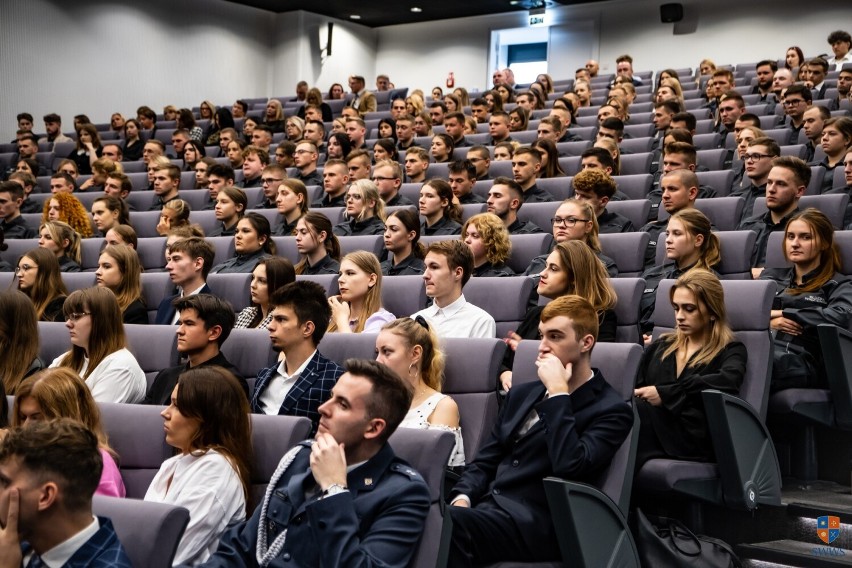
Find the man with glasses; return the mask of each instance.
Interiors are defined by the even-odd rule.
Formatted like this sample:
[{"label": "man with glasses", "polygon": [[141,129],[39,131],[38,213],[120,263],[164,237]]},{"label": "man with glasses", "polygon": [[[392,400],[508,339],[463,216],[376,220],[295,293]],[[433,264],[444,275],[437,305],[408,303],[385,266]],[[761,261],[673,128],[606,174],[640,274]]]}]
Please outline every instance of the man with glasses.
[{"label": "man with glasses", "polygon": [[313,142],[306,141],[298,142],[294,155],[296,168],[300,171],[294,178],[301,181],[307,186],[321,186],[323,181],[321,174],[317,170],[318,154],[318,150],[316,146]]},{"label": "man with glasses", "polygon": [[783,128],[786,127],[789,131],[786,143],[788,145],[793,145],[798,144],[799,134],[804,125],[804,113],[812,104],[812,94],[810,89],[803,85],[796,84],[789,87],[783,95],[782,102],[785,111],[786,117],[782,118],[779,127]]},{"label": "man with glasses", "polygon": [[753,216],[753,210],[755,199],[766,196],[766,186],[769,174],[772,168],[772,160],[780,155],[780,147],[771,137],[760,137],[753,140],[748,144],[747,151],[744,157],[746,175],[750,183],[747,187],[731,192],[730,197],[742,197],[746,200],[740,220],[741,222]]},{"label": "man with glasses", "polygon": [[415,205],[412,201],[398,193],[402,183],[402,172],[399,163],[391,160],[384,160],[377,163],[373,168],[372,179],[378,190],[380,197],[384,201],[386,206],[392,206]]},{"label": "man with glasses", "polygon": [[277,203],[278,189],[282,181],[287,178],[285,169],[276,164],[271,164],[263,169],[261,180],[263,195],[263,201],[255,208],[260,209],[272,209],[277,208]]},{"label": "man with glasses", "polygon": [[486,146],[478,145],[471,148],[468,152],[466,157],[474,166],[476,171],[475,175],[477,181],[481,181],[490,179],[489,172],[491,157],[489,149]]}]

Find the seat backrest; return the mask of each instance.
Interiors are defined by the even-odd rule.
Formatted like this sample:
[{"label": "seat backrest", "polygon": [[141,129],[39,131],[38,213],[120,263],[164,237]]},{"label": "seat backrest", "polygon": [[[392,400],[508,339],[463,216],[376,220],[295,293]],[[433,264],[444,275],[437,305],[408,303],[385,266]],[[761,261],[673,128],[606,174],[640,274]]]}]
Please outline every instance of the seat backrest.
[{"label": "seat backrest", "polygon": [[215,252],[215,256],[212,265],[214,267],[230,259],[235,256],[235,252],[234,237],[221,236],[219,237],[206,237],[207,242],[213,245]]},{"label": "seat backrest", "polygon": [[383,235],[359,235],[357,236],[348,236],[338,237],[341,248],[341,255],[343,256],[349,253],[361,250],[371,252],[381,259],[382,253],[384,249]]},{"label": "seat backrest", "polygon": [[34,238],[32,239],[7,239],[4,241],[8,248],[4,251],[0,252],[0,258],[15,266],[19,258],[31,250],[39,248],[38,241],[40,239]]},{"label": "seat backrest", "polygon": [[[555,177],[553,178],[539,178],[536,182],[537,187],[551,194],[556,199],[557,203],[569,198],[573,196],[573,192],[572,177]],[[540,205],[537,203],[530,203],[526,206],[536,205]],[[538,225],[546,229],[547,225]],[[521,206],[521,210],[525,209]]]},{"label": "seat backrest", "polygon": [[299,442],[308,438],[311,430],[311,421],[305,417],[253,414],[251,416],[253,457],[251,471],[251,503],[246,507],[250,513],[262,500],[269,482],[282,457],[294,446]]},{"label": "seat backrest", "polygon": [[722,170],[725,158],[727,154],[727,150],[723,148],[714,148],[712,149],[701,149],[697,151],[697,162],[698,164],[711,170]]},{"label": "seat backrest", "polygon": [[69,293],[74,291],[96,286],[95,276],[94,272],[66,272],[61,274],[62,279]]},{"label": "seat backrest", "polygon": [[642,336],[639,326],[641,297],[645,286],[645,281],[641,278],[616,278],[610,280],[618,299],[614,310],[617,318],[616,341],[620,343],[633,343],[642,344]]},{"label": "seat backrest", "polygon": [[[744,197],[716,197],[714,198],[706,198],[696,199],[695,204],[695,208],[705,214],[718,231],[729,231],[736,230],[740,220],[745,203]],[[658,220],[665,220],[671,216],[663,207],[659,207],[657,216]]]},{"label": "seat backrest", "polygon": [[211,289],[221,298],[230,302],[235,312],[238,313],[244,308],[251,304],[250,286],[252,275],[251,273],[227,273],[225,274],[209,274],[207,281]]},{"label": "seat backrest", "polygon": [[731,185],[733,181],[734,173],[732,170],[716,170],[718,171],[695,172],[700,184],[713,188],[717,192],[717,197],[725,197],[729,195]]},{"label": "seat backrest", "polygon": [[426,304],[425,284],[421,275],[405,275],[403,276],[384,276],[382,282],[382,306],[388,311],[399,317],[407,317],[424,308]]},{"label": "seat backrest", "polygon": [[165,268],[166,260],[165,261],[166,237],[151,237],[138,239],[137,252],[143,269],[147,270],[156,269],[161,270]]},{"label": "seat backrest", "polygon": [[623,175],[633,175],[646,174],[649,172],[653,154],[649,152],[643,153],[621,155],[621,162],[620,173]]},{"label": "seat backrest", "polygon": [[651,202],[647,199],[631,199],[620,201],[610,201],[606,207],[608,211],[619,214],[627,218],[633,223],[634,227],[637,231],[647,223],[651,207]]},{"label": "seat backrest", "polygon": [[124,324],[129,349],[145,373],[149,387],[159,371],[179,364],[179,358],[176,348],[176,341],[175,326],[155,326],[139,324]]},{"label": "seat backrest", "polygon": [[599,237],[603,254],[613,259],[617,264],[619,277],[638,277],[644,270],[644,256],[650,237],[648,233],[641,232],[602,234]]},{"label": "seat backrest", "polygon": [[[651,188],[653,178],[647,169],[643,172],[639,172],[634,175],[628,175],[622,168],[622,175],[612,177],[616,182],[618,190],[628,195],[632,199],[645,199]],[[650,159],[651,154],[647,154],[650,167]],[[622,160],[626,157],[631,155],[626,156],[622,156]]]},{"label": "seat backrest", "polygon": [[71,346],[70,341],[69,333],[64,323],[58,322],[38,322],[39,342],[39,357],[46,365],[50,365],[55,358],[69,350]]},{"label": "seat backrest", "polygon": [[230,363],[236,367],[245,379],[254,379],[262,369],[277,363],[277,355],[272,348],[267,329],[234,329],[220,349]]},{"label": "seat backrest", "polygon": [[296,245],[295,237],[289,236],[273,236],[272,239],[277,248],[277,254],[290,260],[295,265],[302,261]]},{"label": "seat backrest", "polygon": [[117,536],[134,568],[167,568],[171,566],[179,543],[190,518],[189,512],[186,508],[164,503],[149,502],[138,499],[125,499],[95,494],[93,498],[92,508],[95,515],[106,517],[111,520]]},{"label": "seat backrest", "polygon": [[505,337],[508,332],[517,329],[518,325],[523,321],[533,287],[533,279],[516,277],[500,278],[471,278],[465,286],[463,292],[467,301],[489,313],[495,319],[497,337]]},{"label": "seat backrest", "polygon": [[[740,398],[748,402],[765,420],[768,400],[773,344],[769,331],[769,316],[775,291],[775,283],[769,280],[746,281],[732,280],[722,281],[729,324],[739,340],[744,344],[748,352],[748,359],[745,377],[740,390]],[[675,280],[663,280],[658,287],[654,315],[655,324],[654,337],[673,330],[675,326],[674,314],[669,298],[669,291]]]},{"label": "seat backrest", "polygon": [[423,478],[429,488],[430,496],[430,507],[425,526],[421,535],[417,550],[409,566],[416,568],[432,568],[446,565],[448,531],[452,528],[445,520],[445,506],[443,492],[445,469],[454,445],[454,437],[450,432],[434,429],[424,429],[398,428],[390,437],[389,442],[396,455],[408,462]]},{"label": "seat backrest", "polygon": [[103,248],[105,245],[105,239],[94,237],[96,238],[81,239],[81,267],[85,270],[92,270],[97,269],[99,257]]},{"label": "seat backrest", "polygon": [[139,210],[130,212],[130,223],[136,231],[138,237],[142,238],[147,237],[154,237],[161,236],[157,233],[156,229],[161,213],[160,211]]},{"label": "seat backrest", "polygon": [[332,333],[326,333],[320,343],[318,349],[324,356],[342,366],[346,359],[352,358],[365,359],[376,359],[375,349],[377,334],[373,333],[360,333],[354,334]]},{"label": "seat backrest", "polygon": [[143,272],[141,275],[142,295],[148,310],[150,319],[156,315],[157,308],[162,300],[167,297],[175,294],[175,287],[170,278],[169,274],[165,272]]},{"label": "seat backrest", "polygon": [[163,407],[146,405],[110,403],[99,403],[102,424],[109,439],[110,446],[118,453],[120,470],[125,485],[127,497],[140,499],[144,497],[151,482],[163,462],[174,454],[175,450],[166,444],[163,429],[163,418],[159,415]]},{"label": "seat backrest", "polygon": [[[803,195],[800,199],[798,204],[799,210],[804,210],[808,208],[816,208],[827,216],[837,230],[843,230],[844,218],[849,200],[849,194],[843,193],[840,194]],[[754,216],[765,213],[767,211],[765,198],[758,198],[754,204]]]},{"label": "seat backrest", "polygon": [[318,275],[296,275],[296,281],[303,280],[315,282],[319,284],[325,288],[327,296],[335,295],[339,293],[338,284],[338,274],[322,274]]},{"label": "seat backrest", "polygon": [[555,243],[552,234],[545,232],[545,233],[510,235],[512,247],[507,265],[516,273],[521,274],[526,270],[533,258],[540,255],[549,253],[553,248]]},{"label": "seat backrest", "polygon": [[[445,377],[442,392],[453,397],[459,408],[466,463],[470,463],[487,437],[496,420],[498,411],[497,393],[498,375],[507,345],[501,339],[469,338],[456,338],[441,343],[446,357]],[[471,357],[470,353],[476,353],[478,357]]]}]

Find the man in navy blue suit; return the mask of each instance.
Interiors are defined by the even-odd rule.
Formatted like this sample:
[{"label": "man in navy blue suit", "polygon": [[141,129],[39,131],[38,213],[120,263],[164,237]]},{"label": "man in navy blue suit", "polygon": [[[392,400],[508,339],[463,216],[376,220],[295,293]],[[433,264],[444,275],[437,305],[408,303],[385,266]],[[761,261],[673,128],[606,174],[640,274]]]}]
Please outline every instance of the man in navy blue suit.
[{"label": "man in navy blue suit", "polygon": [[178,287],[180,293],[164,298],[158,307],[155,323],[159,325],[170,325],[177,323],[178,315],[172,300],[176,298],[202,293],[213,294],[206,282],[206,278],[212,268],[215,255],[215,250],[212,244],[202,238],[196,236],[176,241],[167,247],[167,261],[166,268],[174,285]]},{"label": "man in navy blue suit", "polygon": [[454,488],[449,510],[453,523],[449,566],[468,566],[506,561],[551,561],[561,560],[542,481],[548,475],[592,484],[609,463],[629,432],[633,421],[631,408],[589,363],[598,332],[598,315],[587,300],[573,295],[560,297],[544,307],[539,328],[542,338],[537,361],[538,381],[515,386],[510,390],[499,418],[489,438]]},{"label": "man in navy blue suit", "polygon": [[320,428],[314,440],[300,443],[282,458],[261,502],[250,519],[225,532],[215,554],[202,566],[229,568],[253,567],[318,566],[337,567],[362,566],[405,567],[409,565],[423,530],[430,503],[428,488],[420,475],[395,455],[387,440],[405,416],[411,402],[413,390],[409,383],[383,365],[371,360],[349,359],[346,363],[346,372],[334,387],[331,398],[320,407]]},{"label": "man in navy blue suit", "polygon": [[314,282],[306,281],[296,281],[276,290],[270,298],[271,320],[268,329],[273,349],[284,354],[284,360],[277,365],[264,369],[258,374],[251,400],[252,413],[304,416],[312,421],[312,434],[316,432],[320,416],[317,408],[329,398],[332,388],[344,370],[339,365],[323,356],[317,348],[329,325],[331,313],[324,287]]},{"label": "man in navy blue suit", "polygon": [[92,516],[92,497],[100,481],[103,463],[96,435],[71,418],[53,421],[40,421],[9,432],[0,445],[0,555],[0,566],[61,566],[65,568],[130,568],[131,564],[108,518]]}]

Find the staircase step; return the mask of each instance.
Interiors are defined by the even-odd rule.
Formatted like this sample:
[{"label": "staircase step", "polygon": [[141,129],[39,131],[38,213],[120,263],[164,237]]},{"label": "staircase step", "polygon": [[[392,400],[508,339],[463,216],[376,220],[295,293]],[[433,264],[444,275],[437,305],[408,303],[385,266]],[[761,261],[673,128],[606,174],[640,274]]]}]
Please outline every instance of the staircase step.
[{"label": "staircase step", "polygon": [[831,546],[818,546],[812,543],[790,540],[778,540],[767,542],[737,545],[736,550],[741,559],[748,559],[806,568],[817,568],[848,567],[852,566],[852,550]]}]

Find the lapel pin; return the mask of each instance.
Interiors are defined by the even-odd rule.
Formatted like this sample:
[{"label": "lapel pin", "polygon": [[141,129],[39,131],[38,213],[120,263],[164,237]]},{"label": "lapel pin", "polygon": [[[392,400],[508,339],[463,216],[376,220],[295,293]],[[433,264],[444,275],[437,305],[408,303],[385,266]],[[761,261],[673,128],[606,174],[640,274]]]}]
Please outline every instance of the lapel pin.
[{"label": "lapel pin", "polygon": [[365,478],[364,480],[364,484],[367,486],[371,486],[373,482],[372,478]]}]

